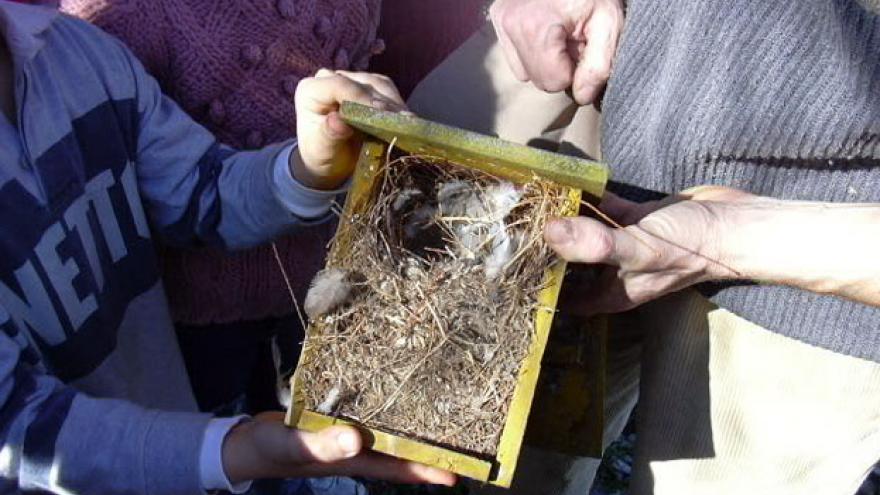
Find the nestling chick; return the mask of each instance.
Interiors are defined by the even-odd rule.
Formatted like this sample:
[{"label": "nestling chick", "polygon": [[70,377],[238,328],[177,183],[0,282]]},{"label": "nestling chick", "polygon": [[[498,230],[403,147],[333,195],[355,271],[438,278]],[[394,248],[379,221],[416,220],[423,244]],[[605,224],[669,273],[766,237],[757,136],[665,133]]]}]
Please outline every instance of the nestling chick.
[{"label": "nestling chick", "polygon": [[485,210],[476,184],[460,180],[454,180],[442,184],[438,189],[437,196],[437,202],[439,211],[441,216],[460,217],[466,217],[471,218],[484,216]]},{"label": "nestling chick", "polygon": [[495,236],[492,241],[492,249],[486,257],[484,261],[484,269],[486,277],[489,281],[497,279],[504,274],[505,270],[521,247],[523,238],[523,234],[519,232],[510,233],[502,223],[498,223]]},{"label": "nestling chick", "polygon": [[[483,189],[478,184],[457,180],[444,183],[438,188],[437,197],[440,215],[456,218],[453,229],[463,256],[468,259],[479,259],[485,256],[486,272],[489,279],[496,279],[518,248],[517,244],[509,235],[504,220],[521,200],[522,194],[512,183],[502,181]],[[489,248],[489,252],[485,253],[485,248]]]},{"label": "nestling chick", "polygon": [[330,390],[324,400],[316,408],[316,412],[326,415],[331,414],[339,403],[342,396],[341,386],[337,385]]},{"label": "nestling chick", "polygon": [[415,200],[425,196],[421,190],[413,188],[408,188],[400,191],[392,204],[392,211],[397,212],[404,209],[404,207]]},{"label": "nestling chick", "polygon": [[336,268],[328,268],[318,273],[312,282],[304,303],[304,309],[309,318],[313,320],[329,313],[348,301],[352,294],[354,285],[352,274],[348,271]]},{"label": "nestling chick", "polygon": [[435,209],[429,205],[422,205],[408,215],[404,224],[404,233],[407,240],[411,240],[417,238],[423,230],[430,226],[435,214]]},{"label": "nestling chick", "polygon": [[498,221],[503,221],[520,202],[522,198],[522,191],[518,190],[511,182],[500,182],[499,183],[487,189],[486,193],[487,201],[492,219]]}]

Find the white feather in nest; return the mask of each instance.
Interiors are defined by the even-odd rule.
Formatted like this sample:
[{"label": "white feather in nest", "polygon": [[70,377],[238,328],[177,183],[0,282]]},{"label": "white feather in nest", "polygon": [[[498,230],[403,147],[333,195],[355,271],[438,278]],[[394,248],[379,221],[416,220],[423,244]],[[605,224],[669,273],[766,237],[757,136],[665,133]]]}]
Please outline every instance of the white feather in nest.
[{"label": "white feather in nest", "polygon": [[435,208],[429,205],[422,205],[409,215],[404,225],[404,234],[407,239],[414,239],[425,229],[432,223],[436,212]]},{"label": "white feather in nest", "polygon": [[[455,221],[453,230],[461,249],[463,257],[480,261],[486,264],[487,277],[491,279],[497,278],[518,249],[518,243],[509,234],[504,220],[521,200],[522,194],[513,183],[503,181],[483,189],[475,183],[457,180],[442,184],[438,189],[437,198],[440,215],[451,218],[464,219]],[[489,249],[488,253],[484,251],[487,246]]]},{"label": "white feather in nest", "polygon": [[458,180],[454,180],[442,184],[438,189],[437,196],[437,202],[439,211],[441,216],[454,217],[479,217],[483,215],[484,209],[480,199],[479,192],[475,184],[469,182]]},{"label": "white feather in nest", "polygon": [[328,268],[318,273],[312,282],[304,303],[304,309],[309,318],[313,320],[327,314],[346,302],[352,294],[353,286],[350,273],[344,270],[336,268]]},{"label": "white feather in nest", "polygon": [[316,408],[315,412],[326,415],[333,413],[342,396],[342,392],[341,387],[338,385],[329,390],[324,400]]},{"label": "white feather in nest", "polygon": [[521,247],[522,241],[522,233],[515,233],[511,234],[503,222],[499,222],[493,225],[494,235],[492,239],[492,246],[490,251],[483,261],[485,275],[488,280],[494,280],[500,278],[505,272],[508,265]]},{"label": "white feather in nest", "polygon": [[499,221],[503,221],[511,212],[522,199],[522,191],[518,190],[515,185],[509,182],[500,182],[486,190],[487,204],[491,206],[490,215],[493,220]]}]

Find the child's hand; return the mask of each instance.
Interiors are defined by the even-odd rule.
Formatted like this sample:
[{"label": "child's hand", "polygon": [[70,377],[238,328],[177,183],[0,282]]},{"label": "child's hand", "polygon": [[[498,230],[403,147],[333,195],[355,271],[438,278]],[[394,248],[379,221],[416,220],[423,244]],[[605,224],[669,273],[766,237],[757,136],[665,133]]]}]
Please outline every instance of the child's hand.
[{"label": "child's hand", "polygon": [[403,483],[423,483],[453,485],[456,480],[454,475],[444,471],[370,452],[363,452],[363,440],[355,428],[343,426],[335,426],[317,433],[309,433],[287,428],[283,423],[283,413],[265,413],[255,417],[253,421],[240,424],[229,433],[223,445],[223,463],[226,474],[234,485],[247,480],[271,478],[320,477],[337,475],[365,477]]},{"label": "child's hand", "polygon": [[295,95],[297,119],[298,152],[291,155],[291,166],[294,177],[308,187],[319,189],[334,189],[343,183],[351,174],[356,161],[360,144],[353,129],[344,123],[338,115],[339,105],[344,101],[352,101],[389,111],[401,111],[407,109],[392,80],[382,75],[320,69],[314,77],[305,79],[300,82]]}]

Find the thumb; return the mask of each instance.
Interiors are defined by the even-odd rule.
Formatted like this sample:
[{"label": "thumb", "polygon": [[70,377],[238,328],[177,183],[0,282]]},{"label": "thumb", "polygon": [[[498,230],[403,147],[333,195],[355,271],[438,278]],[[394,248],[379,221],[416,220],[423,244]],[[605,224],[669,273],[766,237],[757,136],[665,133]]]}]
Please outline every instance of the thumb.
[{"label": "thumb", "polygon": [[620,265],[621,261],[633,256],[634,247],[630,238],[626,235],[622,235],[618,229],[612,229],[595,220],[582,217],[552,219],[545,228],[545,238],[551,248],[561,257],[567,261],[581,263]]},{"label": "thumb", "polygon": [[316,433],[312,433],[295,430],[291,432],[292,440],[290,448],[291,462],[297,464],[306,464],[315,462],[330,463],[352,458],[358,455],[363,448],[363,441],[361,435],[355,428],[348,426],[334,426]]}]

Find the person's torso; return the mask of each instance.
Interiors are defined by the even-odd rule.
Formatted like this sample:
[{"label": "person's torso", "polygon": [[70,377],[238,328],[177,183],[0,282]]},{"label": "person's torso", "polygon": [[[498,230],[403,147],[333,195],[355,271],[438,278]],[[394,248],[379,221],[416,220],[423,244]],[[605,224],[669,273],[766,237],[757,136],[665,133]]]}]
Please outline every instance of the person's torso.
[{"label": "person's torso", "polygon": [[17,122],[0,125],[0,302],[18,329],[41,366],[60,378],[95,396],[129,398],[146,405],[189,409],[193,403],[174,340],[149,229],[138,191],[136,153],[138,117],[133,80],[124,77],[132,71],[117,57],[98,63],[95,56],[103,54],[97,43],[84,36],[80,29],[59,21],[45,35],[46,45],[34,60],[16,70]]},{"label": "person's torso", "polygon": [[762,0],[657,2],[641,0],[628,3],[627,24],[604,103],[603,153],[614,168],[616,180],[659,192],[672,194],[684,188],[705,183],[722,184],[787,199],[839,201],[880,201],[880,19],[854,0],[766,1]]},{"label": "person's torso", "polygon": [[[632,0],[627,7],[627,23],[603,105],[603,155],[612,168],[615,192],[637,200],[652,199],[703,184],[720,184],[782,199],[866,203],[880,203],[880,17],[855,0],[750,0],[670,1]],[[755,323],[788,336],[835,351],[880,362],[880,309],[786,287],[741,283],[703,287],[716,303]]]}]

